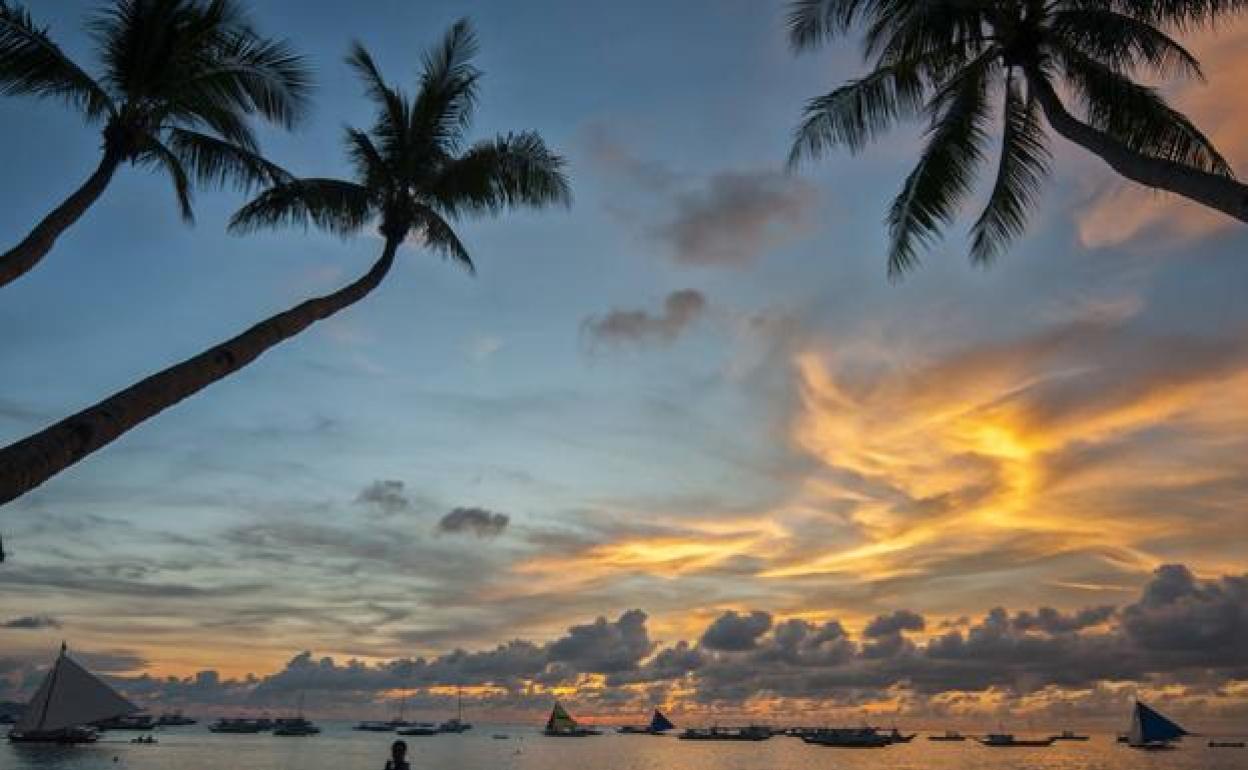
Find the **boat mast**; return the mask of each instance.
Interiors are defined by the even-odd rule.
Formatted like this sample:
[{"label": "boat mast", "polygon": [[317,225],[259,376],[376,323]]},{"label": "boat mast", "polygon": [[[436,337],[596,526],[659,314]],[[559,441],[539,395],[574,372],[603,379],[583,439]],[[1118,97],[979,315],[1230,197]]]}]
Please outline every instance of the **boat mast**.
[{"label": "boat mast", "polygon": [[35,731],[41,731],[46,721],[46,717],[55,688],[62,660],[66,656],[67,650],[67,645],[63,640],[60,652],[50,675],[49,687],[42,708],[39,722]]}]

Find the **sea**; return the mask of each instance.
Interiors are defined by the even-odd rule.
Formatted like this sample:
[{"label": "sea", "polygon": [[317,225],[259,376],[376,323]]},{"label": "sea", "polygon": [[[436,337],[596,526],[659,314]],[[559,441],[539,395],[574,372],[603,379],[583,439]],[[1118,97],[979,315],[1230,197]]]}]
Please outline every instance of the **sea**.
[{"label": "sea", "polygon": [[[972,741],[958,743],[928,742],[922,734],[912,742],[879,749],[839,749],[807,745],[797,739],[778,736],[762,742],[706,742],[654,736],[609,734],[584,738],[546,738],[532,726],[480,725],[468,733],[406,738],[412,770],[1248,770],[1248,749],[1207,748],[1205,738],[1189,738],[1173,752],[1142,752],[1117,744],[1112,735],[1093,735],[1088,742],[1058,742],[1049,748],[986,748]],[[0,743],[0,770],[383,770],[394,735],[353,731],[349,723],[323,722],[320,736],[212,735],[203,724],[159,730],[157,745],[129,744],[132,733],[112,732],[93,745],[66,747]]]}]

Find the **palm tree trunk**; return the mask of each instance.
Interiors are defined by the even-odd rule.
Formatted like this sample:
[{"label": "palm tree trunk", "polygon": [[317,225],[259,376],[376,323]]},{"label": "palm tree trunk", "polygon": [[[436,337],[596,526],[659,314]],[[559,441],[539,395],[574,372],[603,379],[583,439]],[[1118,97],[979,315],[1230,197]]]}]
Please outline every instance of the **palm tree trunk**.
[{"label": "palm tree trunk", "polygon": [[333,293],[307,301],[263,321],[235,337],[153,375],[60,422],[0,450],[0,505],[15,499],[109,443],[154,415],[246,366],[269,349],[364,298],[381,283],[391,267],[401,239],[387,238],[382,254],[365,275]]},{"label": "palm tree trunk", "polygon": [[0,287],[7,285],[29,271],[50,251],[58,237],[78,220],[105,190],[122,160],[122,153],[107,148],[96,170],[82,185],[41,221],[19,244],[0,256]]},{"label": "palm tree trunk", "polygon": [[1097,155],[1122,176],[1146,186],[1174,193],[1248,223],[1248,186],[1234,179],[1200,170],[1177,162],[1153,157],[1134,151],[1104,132],[1077,119],[1069,113],[1052,87],[1041,74],[1028,72],[1028,81],[1052,127],[1063,137]]}]

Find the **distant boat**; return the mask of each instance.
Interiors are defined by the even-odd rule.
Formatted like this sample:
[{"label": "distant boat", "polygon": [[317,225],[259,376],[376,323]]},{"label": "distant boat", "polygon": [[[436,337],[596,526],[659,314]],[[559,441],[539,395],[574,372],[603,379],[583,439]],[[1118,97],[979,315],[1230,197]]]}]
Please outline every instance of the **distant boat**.
[{"label": "distant boat", "polygon": [[586,737],[602,734],[599,730],[580,726],[557,701],[553,707],[549,718],[543,730],[543,734],[549,737]]},{"label": "distant boat", "polygon": [[66,646],[62,644],[59,656],[8,736],[10,741],[25,743],[90,743],[98,739],[98,732],[88,724],[133,713],[140,710],[68,656]]},{"label": "distant boat", "polygon": [[733,741],[758,741],[770,739],[772,735],[771,728],[764,726],[752,725],[741,728],[723,728],[716,726],[708,728],[688,728],[678,736],[682,740]]},{"label": "distant boat", "polygon": [[150,714],[142,713],[118,716],[95,722],[91,725],[102,731],[149,731],[155,728],[155,720]]},{"label": "distant boat", "polygon": [[260,720],[245,718],[230,718],[222,717],[208,727],[210,732],[221,734],[255,734],[271,728],[271,724],[266,727]]},{"label": "distant boat", "polygon": [[406,727],[396,730],[396,734],[409,737],[418,736],[432,736],[437,735],[441,732],[436,724],[431,722],[413,722]]},{"label": "distant boat", "polygon": [[1089,740],[1089,735],[1078,734],[1070,730],[1064,730],[1060,733],[1052,736],[1055,741],[1085,741]]},{"label": "distant boat", "polygon": [[303,716],[303,697],[301,693],[298,702],[298,708],[296,717],[280,718],[275,720],[272,732],[274,736],[287,737],[303,737],[315,735],[321,733],[321,729]]},{"label": "distant boat", "polygon": [[359,731],[382,732],[391,732],[396,729],[395,725],[390,721],[366,721],[358,722],[352,729]]},{"label": "distant boat", "polygon": [[891,743],[908,743],[916,737],[917,733],[903,734],[894,726],[889,733],[884,734]]},{"label": "distant boat", "polygon": [[505,740],[510,738],[510,736],[506,734],[493,734],[491,737],[496,740]]},{"label": "distant boat", "polygon": [[1131,727],[1127,735],[1127,744],[1133,748],[1148,750],[1164,750],[1176,748],[1172,743],[1190,733],[1173,721],[1141,702],[1136,701]]},{"label": "distant boat", "polygon": [[463,716],[462,691],[461,687],[457,686],[456,690],[457,698],[457,716],[439,724],[439,731],[445,733],[454,733],[459,734],[472,729],[473,725],[464,721]]},{"label": "distant boat", "polygon": [[321,732],[320,728],[310,721],[301,716],[290,718],[281,718],[276,720],[272,733],[274,736],[289,737],[301,737],[317,735]]},{"label": "distant boat", "polygon": [[174,712],[164,713],[159,716],[156,722],[157,726],[181,726],[198,724],[196,719],[184,716],[180,710]]},{"label": "distant boat", "polygon": [[1206,744],[1211,748],[1244,748],[1248,746],[1244,741],[1221,741],[1211,740]]},{"label": "distant boat", "polygon": [[951,742],[958,741],[966,741],[967,737],[956,731],[945,731],[943,734],[926,736],[928,741],[947,741]]},{"label": "distant boat", "polygon": [[622,734],[635,734],[662,735],[675,728],[674,724],[656,708],[653,713],[652,718],[649,724],[645,726],[626,725],[620,728],[616,731]]},{"label": "distant boat", "polygon": [[989,747],[1044,747],[1051,746],[1055,739],[1050,737],[1035,739],[1020,739],[1012,734],[1004,733],[992,733],[977,741],[982,745]]},{"label": "distant boat", "polygon": [[803,741],[809,744],[832,748],[883,748],[894,742],[888,734],[880,734],[875,728],[867,727],[860,728],[833,728],[818,730],[803,736]]}]

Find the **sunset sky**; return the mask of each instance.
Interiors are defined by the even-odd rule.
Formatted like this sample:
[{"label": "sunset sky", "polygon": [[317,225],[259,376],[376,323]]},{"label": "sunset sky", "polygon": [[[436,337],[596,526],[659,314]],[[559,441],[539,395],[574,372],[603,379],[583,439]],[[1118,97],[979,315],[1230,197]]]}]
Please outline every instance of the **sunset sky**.
[{"label": "sunset sky", "polygon": [[[220,710],[288,706],[295,692],[332,691],[343,715],[385,714],[398,691],[439,709],[458,683],[487,714],[547,709],[553,693],[604,719],[662,702],[680,710],[965,715],[1000,709],[1121,719],[1125,702],[1139,691],[1205,723],[1248,718],[1248,230],[1228,219],[1118,181],[1099,160],[1056,140],[1054,170],[1028,234],[988,271],[968,265],[965,216],[902,282],[887,280],[885,210],[914,161],[920,126],[896,132],[855,158],[844,154],[786,175],[783,160],[804,100],[863,72],[853,43],[798,57],[788,49],[780,0],[430,2],[315,2],[251,2],[260,31],[287,36],[315,62],[319,86],[313,117],[294,135],[264,132],[265,151],[297,175],[345,176],[341,127],[366,124],[371,113],[342,59],[352,38],[364,42],[393,82],[412,85],[422,52],[462,15],[477,26],[484,77],[475,135],[534,128],[569,161],[574,207],[460,225],[480,272],[474,277],[409,243],[391,279],[363,303],[303,334],[0,511],[8,561],[0,569],[0,700],[25,698],[61,641],[140,700]],[[125,167],[101,201],[37,269],[0,293],[0,443],[8,443],[308,296],[335,288],[365,270],[380,246],[372,235],[346,240],[296,229],[239,238],[224,232],[239,193],[200,193],[195,228],[181,225],[167,180]],[[11,243],[95,167],[99,137],[57,104],[0,97],[0,243]],[[1248,23],[1190,37],[1209,82],[1167,84],[1168,92],[1248,176]],[[75,59],[95,66],[80,22],[95,2],[28,3]]]}]

